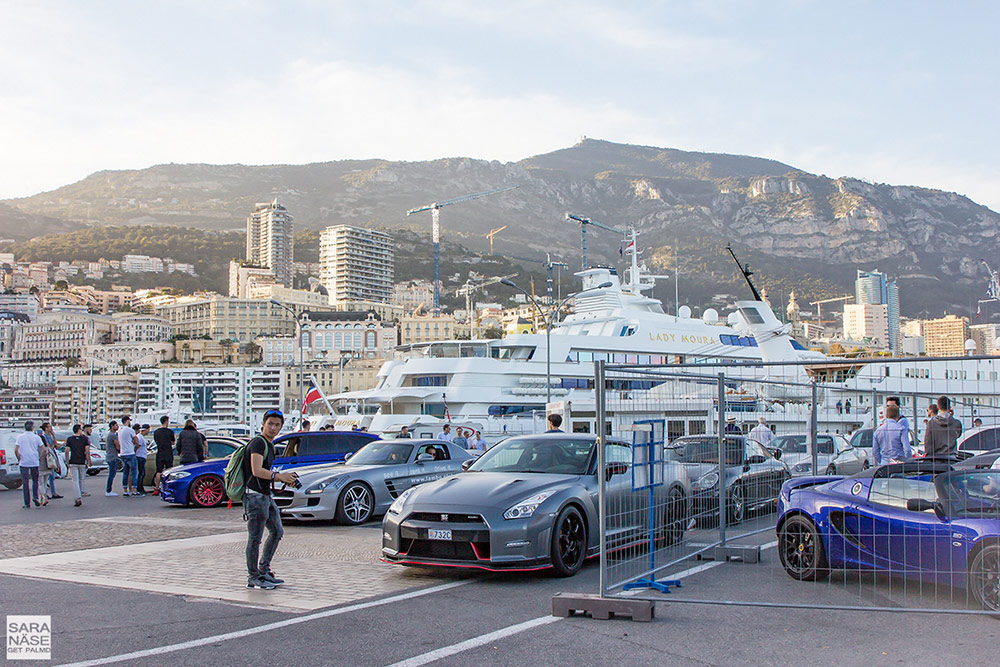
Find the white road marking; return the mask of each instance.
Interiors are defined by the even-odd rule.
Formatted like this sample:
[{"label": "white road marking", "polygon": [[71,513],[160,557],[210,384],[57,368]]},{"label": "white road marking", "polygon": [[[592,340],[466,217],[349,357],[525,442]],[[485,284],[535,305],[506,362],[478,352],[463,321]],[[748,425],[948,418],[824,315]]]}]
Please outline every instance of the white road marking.
[{"label": "white road marking", "polygon": [[[710,561],[682,571],[676,574],[667,575],[663,578],[679,580],[721,565],[728,561]],[[624,592],[621,595],[633,596],[642,593],[649,593],[648,589],[637,589]],[[761,550],[773,548],[778,545],[778,541],[777,540],[761,545]],[[668,597],[663,599],[668,602]]]},{"label": "white road marking", "polygon": [[[533,628],[555,622],[564,619],[550,615],[533,619],[467,640],[422,654],[394,663],[387,667],[418,667],[492,642]],[[723,564],[727,561],[712,561],[682,571],[676,574],[668,575],[670,579],[682,579]],[[762,550],[776,547],[779,542],[773,541],[760,546]]]},{"label": "white road marking", "polygon": [[470,579],[435,586],[381,599],[313,613],[241,630],[159,647],[85,661],[64,664],[59,667],[91,667],[160,655],[244,637],[299,624],[423,596],[447,590],[471,583],[476,580]]},{"label": "white road marking", "polygon": [[425,653],[405,660],[394,663],[388,667],[418,667],[464,651],[484,645],[529,629],[561,620],[561,618],[552,616],[544,616],[511,626],[461,642]]}]

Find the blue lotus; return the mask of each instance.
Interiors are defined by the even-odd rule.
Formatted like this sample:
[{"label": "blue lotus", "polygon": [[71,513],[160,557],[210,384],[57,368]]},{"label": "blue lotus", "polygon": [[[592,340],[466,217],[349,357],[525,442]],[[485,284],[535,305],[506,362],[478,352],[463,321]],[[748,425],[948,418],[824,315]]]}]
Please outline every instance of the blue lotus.
[{"label": "blue lotus", "polygon": [[783,484],[778,502],[777,534],[780,560],[787,573],[795,579],[815,581],[826,578],[833,569],[876,571],[969,590],[979,604],[990,611],[1000,611],[1000,470],[954,469],[949,461],[916,459],[872,468],[851,477],[809,477],[790,480]]},{"label": "blue lotus", "polygon": [[[377,435],[365,432],[352,431],[348,432],[323,431],[319,432],[294,433],[280,436],[273,441],[278,454],[274,462],[273,469],[286,469],[327,463],[339,463],[371,441],[379,439]],[[203,507],[210,507],[220,505],[226,497],[223,479],[229,457],[224,457],[175,467],[165,471],[160,488],[160,497],[164,502]]]}]

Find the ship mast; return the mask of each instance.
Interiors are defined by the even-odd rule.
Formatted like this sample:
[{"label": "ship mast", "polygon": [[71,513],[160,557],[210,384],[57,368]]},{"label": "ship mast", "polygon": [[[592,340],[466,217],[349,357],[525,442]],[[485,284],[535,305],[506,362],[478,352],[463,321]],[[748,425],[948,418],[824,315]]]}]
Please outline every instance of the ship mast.
[{"label": "ship mast", "polygon": [[726,249],[730,254],[740,270],[750,289],[756,301],[764,301],[754,285],[750,277],[753,273],[750,269],[749,264],[741,264],[735,255],[730,245],[727,244]]}]

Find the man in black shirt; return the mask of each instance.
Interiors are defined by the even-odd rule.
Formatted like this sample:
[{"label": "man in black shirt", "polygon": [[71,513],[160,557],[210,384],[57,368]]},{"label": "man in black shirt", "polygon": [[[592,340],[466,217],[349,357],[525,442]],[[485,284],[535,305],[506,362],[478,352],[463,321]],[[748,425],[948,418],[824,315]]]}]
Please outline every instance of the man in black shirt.
[{"label": "man in black shirt", "polygon": [[84,481],[90,457],[90,436],[92,425],[88,424],[82,427],[77,423],[73,427],[73,435],[68,438],[65,443],[65,454],[69,472],[74,484],[76,495],[74,506],[81,507],[84,490]]},{"label": "man in black shirt", "polygon": [[[297,474],[293,472],[279,472],[269,470],[275,457],[273,441],[283,427],[284,417],[280,410],[268,410],[264,415],[260,434],[248,443],[243,465],[243,470],[246,487],[243,499],[244,513],[248,528],[248,540],[246,548],[246,557],[248,572],[247,588],[271,589],[284,582],[275,576],[269,567],[283,532],[279,511],[271,495],[271,486],[274,481],[294,485],[297,481]],[[264,527],[268,529],[268,537],[264,544],[263,553],[259,553]]]},{"label": "man in black shirt", "polygon": [[157,429],[153,432],[153,438],[156,445],[156,473],[154,481],[153,495],[158,495],[163,471],[173,466],[173,450],[175,439],[174,431],[168,427],[169,421],[169,416],[165,415],[160,418],[161,427]]}]

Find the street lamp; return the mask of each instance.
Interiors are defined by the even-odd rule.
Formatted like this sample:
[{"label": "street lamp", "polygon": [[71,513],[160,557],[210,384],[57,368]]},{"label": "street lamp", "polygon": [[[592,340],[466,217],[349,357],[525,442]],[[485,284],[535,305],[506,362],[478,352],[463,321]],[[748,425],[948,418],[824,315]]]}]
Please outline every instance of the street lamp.
[{"label": "street lamp", "polygon": [[568,295],[560,301],[550,315],[545,315],[541,308],[533,296],[522,288],[509,279],[502,279],[501,284],[514,288],[524,294],[533,304],[538,311],[542,314],[546,327],[546,403],[551,402],[551,356],[550,335],[553,315],[557,317],[562,306],[569,300],[587,292],[599,290],[608,288],[612,286],[613,282],[606,282],[596,286]]},{"label": "street lamp", "polygon": [[[270,303],[289,312],[293,317],[296,327],[296,336],[298,340],[299,358],[299,395],[300,393],[299,407],[300,411],[302,410],[302,406],[304,399],[303,391],[304,373],[302,333],[302,328],[299,316],[293,308],[272,299]],[[300,421],[301,419],[301,412],[300,413]]]}]

